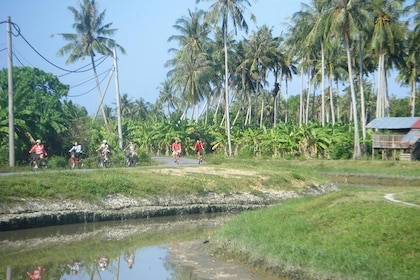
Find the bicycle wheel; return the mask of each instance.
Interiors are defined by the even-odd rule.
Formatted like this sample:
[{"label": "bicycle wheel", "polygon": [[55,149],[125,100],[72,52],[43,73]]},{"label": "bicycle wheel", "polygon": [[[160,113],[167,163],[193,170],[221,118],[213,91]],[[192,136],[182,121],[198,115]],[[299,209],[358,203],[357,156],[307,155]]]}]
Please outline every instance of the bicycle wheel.
[{"label": "bicycle wheel", "polygon": [[103,166],[103,162],[101,157],[98,157],[96,162],[97,168],[102,168]]},{"label": "bicycle wheel", "polygon": [[70,169],[74,169],[75,167],[75,161],[74,160],[70,158],[69,161],[69,163]]},{"label": "bicycle wheel", "polygon": [[38,167],[35,159],[30,159],[30,166],[32,171],[36,171]]}]

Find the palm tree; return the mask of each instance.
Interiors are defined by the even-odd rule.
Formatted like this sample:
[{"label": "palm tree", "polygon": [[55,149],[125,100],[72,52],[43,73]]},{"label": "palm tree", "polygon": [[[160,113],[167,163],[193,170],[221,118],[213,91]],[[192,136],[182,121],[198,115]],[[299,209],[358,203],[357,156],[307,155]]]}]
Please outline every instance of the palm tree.
[{"label": "palm tree", "polygon": [[353,73],[352,58],[350,46],[352,37],[355,35],[357,29],[361,29],[372,20],[369,12],[364,5],[360,5],[360,1],[350,0],[332,0],[333,4],[331,8],[326,11],[325,15],[326,23],[330,31],[331,36],[336,36],[340,35],[342,39],[347,58],[348,75],[352,105],[352,110],[354,122],[354,142],[353,159],[358,159],[361,155],[360,143],[359,134],[360,136],[358,121],[357,106],[357,102],[353,79],[354,78]]},{"label": "palm tree", "polygon": [[391,65],[392,62],[396,62],[402,57],[402,53],[404,49],[403,43],[405,39],[405,26],[398,20],[403,11],[403,0],[374,0],[371,5],[375,19],[374,22],[375,22],[372,39],[372,48],[378,56],[378,82],[377,105],[376,118],[389,117],[389,99],[388,95],[386,69],[387,65]]},{"label": "palm tree", "polygon": [[[181,89],[181,98],[186,101],[186,110],[191,106],[195,106],[203,99],[205,90],[207,92],[208,78],[211,68],[208,52],[209,44],[210,40],[208,36],[210,29],[208,24],[204,22],[204,11],[200,10],[193,12],[189,11],[189,17],[183,17],[178,19],[174,27],[181,34],[171,36],[168,41],[176,40],[180,46],[180,50],[174,49],[169,50],[176,52],[175,58],[167,62],[167,66],[173,66],[173,68],[168,74]],[[191,113],[194,115],[194,107]]]},{"label": "palm tree", "polygon": [[[113,55],[113,49],[118,48],[121,53],[125,54],[124,48],[118,44],[112,39],[108,37],[114,34],[116,30],[110,28],[113,23],[103,24],[105,17],[105,11],[99,13],[97,5],[95,0],[83,0],[83,2],[78,1],[79,7],[79,11],[74,7],[67,7],[73,13],[74,19],[73,27],[77,33],[59,33],[65,40],[70,42],[58,50],[58,55],[62,56],[66,54],[70,53],[66,63],[73,63],[86,57],[90,57],[93,71],[96,81],[96,85],[98,92],[99,100],[102,100],[102,94],[96,68],[95,59],[96,54],[99,54],[109,56]],[[107,124],[105,111],[101,102],[100,104],[105,123]]]},{"label": "palm tree", "polygon": [[[232,154],[232,150],[230,130],[229,107],[229,96],[228,81],[229,77],[228,62],[228,46],[227,48],[228,22],[229,16],[231,17],[233,26],[236,34],[237,32],[237,28],[242,29],[246,32],[248,31],[248,26],[246,21],[244,17],[245,5],[252,6],[248,0],[197,0],[197,3],[201,1],[214,1],[210,8],[209,17],[212,22],[217,23],[221,17],[222,24],[223,38],[224,43],[225,77],[225,98],[226,108],[225,112],[226,116],[226,128],[228,139],[229,156],[233,155]],[[255,16],[251,13],[251,20],[255,21]]]},{"label": "palm tree", "polygon": [[[255,83],[256,90],[256,94],[258,97],[262,93],[261,89],[266,82],[266,77],[268,68],[272,63],[274,56],[277,55],[277,45],[275,40],[273,40],[272,34],[272,30],[265,25],[256,31],[258,32],[254,32],[249,40],[245,40],[245,58],[239,67],[243,64],[243,68],[249,69],[250,74]],[[262,127],[263,123],[264,102],[264,98],[261,98],[260,127]]]},{"label": "palm tree", "polygon": [[413,17],[411,18],[412,22],[413,29],[408,31],[408,37],[406,41],[407,44],[408,54],[405,58],[405,63],[399,66],[400,73],[397,78],[398,80],[407,85],[410,85],[411,89],[410,106],[411,104],[411,116],[414,117],[416,110],[416,96],[417,86],[416,86],[420,79],[420,13],[418,12],[420,9],[420,0],[415,0],[412,5],[408,6],[407,10],[414,13]]},{"label": "palm tree", "polygon": [[168,118],[170,118],[170,114],[171,110],[177,108],[178,104],[178,98],[177,98],[173,83],[169,80],[164,80],[166,81],[162,82],[160,88],[159,86],[160,93],[159,98],[159,102],[163,104],[166,104]]}]

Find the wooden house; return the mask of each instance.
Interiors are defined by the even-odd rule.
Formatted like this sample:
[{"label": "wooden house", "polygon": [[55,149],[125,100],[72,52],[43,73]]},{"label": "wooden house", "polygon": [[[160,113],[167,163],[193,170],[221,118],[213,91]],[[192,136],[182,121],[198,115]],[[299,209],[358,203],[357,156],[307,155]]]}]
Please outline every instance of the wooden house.
[{"label": "wooden house", "polygon": [[393,159],[406,160],[420,160],[420,117],[386,117],[384,118],[378,118],[371,121],[366,127],[374,130],[372,137],[372,160],[374,157],[375,151],[380,150],[382,154],[382,159],[387,159],[391,156]]}]

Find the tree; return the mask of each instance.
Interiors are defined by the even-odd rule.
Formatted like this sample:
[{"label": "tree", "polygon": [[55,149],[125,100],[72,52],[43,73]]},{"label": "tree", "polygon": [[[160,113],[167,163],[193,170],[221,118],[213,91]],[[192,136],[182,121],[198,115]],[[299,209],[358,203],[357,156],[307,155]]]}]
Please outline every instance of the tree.
[{"label": "tree", "polygon": [[387,66],[390,66],[392,62],[397,63],[401,58],[404,50],[405,30],[404,25],[398,20],[403,11],[403,0],[373,0],[371,6],[373,11],[374,21],[374,28],[372,38],[372,48],[375,52],[378,58],[378,82],[377,105],[376,118],[389,117],[390,115],[386,70]]},{"label": "tree", "polygon": [[[45,142],[52,154],[61,152],[62,145],[65,140],[62,134],[69,129],[69,125],[75,116],[71,115],[71,112],[67,111],[63,105],[62,100],[67,95],[69,87],[61,83],[58,78],[37,68],[25,67],[14,67],[14,97],[15,113],[14,117],[15,121],[15,136],[18,148],[17,155],[21,157],[26,156],[27,152],[26,148],[30,145],[32,140],[38,138]],[[7,120],[6,114],[7,110],[3,110],[8,105],[7,90],[8,86],[7,69],[0,71],[0,120]],[[0,121],[0,143],[4,142],[2,138],[6,135],[4,127],[7,123]]]},{"label": "tree", "polygon": [[348,78],[350,88],[350,92],[352,104],[352,110],[354,122],[354,140],[353,159],[357,159],[361,156],[360,141],[359,137],[360,133],[359,129],[357,109],[357,100],[354,85],[354,81],[352,59],[351,51],[350,47],[352,36],[355,36],[358,29],[363,29],[363,27],[371,22],[371,15],[364,5],[360,5],[360,0],[332,0],[333,4],[331,8],[326,11],[325,16],[326,22],[331,36],[341,36],[347,58]]},{"label": "tree", "polygon": [[[228,60],[228,49],[227,45],[228,23],[229,16],[231,17],[233,26],[236,34],[237,28],[242,29],[246,32],[248,31],[248,26],[246,21],[244,17],[245,5],[252,6],[248,0],[207,0],[208,1],[215,1],[210,8],[209,15],[209,19],[214,23],[218,22],[221,18],[222,25],[223,37],[224,44],[225,76],[225,98],[226,108],[225,112],[226,118],[226,129],[228,140],[229,156],[233,155],[232,154],[232,150],[230,130],[229,107],[229,94],[228,81],[229,77]],[[255,16],[251,13],[251,20],[255,21]],[[198,2],[206,0],[196,0]]]},{"label": "tree", "polygon": [[164,80],[166,81],[162,82],[159,88],[160,93],[158,103],[162,103],[162,105],[165,105],[167,110],[167,115],[170,119],[171,109],[177,108],[179,100],[178,99],[176,95],[176,91],[175,91],[173,83],[169,80]]},{"label": "tree", "polygon": [[[73,13],[74,19],[73,27],[77,33],[59,33],[65,40],[70,42],[58,50],[58,55],[63,56],[70,53],[66,63],[73,63],[86,57],[90,58],[95,78],[100,102],[102,101],[102,93],[96,68],[95,59],[96,54],[111,56],[115,48],[119,49],[121,53],[125,54],[124,48],[118,44],[112,39],[107,36],[113,35],[116,31],[116,29],[110,29],[112,23],[103,24],[105,17],[105,10],[99,14],[96,0],[83,0],[83,2],[78,2],[79,6],[79,10],[71,6],[67,8]],[[100,104],[105,123],[106,125],[106,113],[102,104]]]},{"label": "tree", "polygon": [[193,12],[189,11],[189,17],[183,17],[177,20],[174,28],[181,34],[171,36],[168,41],[176,40],[181,49],[170,49],[176,53],[175,58],[167,62],[167,66],[171,66],[175,67],[168,73],[173,82],[177,84],[181,90],[181,96],[182,100],[186,101],[186,110],[193,105],[192,115],[194,115],[195,107],[204,97],[204,92],[208,91],[208,75],[211,71],[211,62],[209,58],[208,51],[210,39],[208,36],[210,29],[208,23],[204,22],[204,11],[200,10]]}]

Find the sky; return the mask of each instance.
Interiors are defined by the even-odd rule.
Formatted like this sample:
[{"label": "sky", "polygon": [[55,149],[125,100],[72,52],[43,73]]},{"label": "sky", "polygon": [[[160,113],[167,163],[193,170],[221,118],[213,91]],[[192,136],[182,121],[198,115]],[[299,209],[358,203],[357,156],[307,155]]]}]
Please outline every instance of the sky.
[{"label": "sky", "polygon": [[[196,7],[206,10],[213,1],[203,1],[199,4],[194,0],[96,0],[100,11],[106,10],[105,23],[112,23],[112,28],[118,29],[112,38],[126,50],[125,56],[117,51],[118,83],[120,94],[127,94],[132,102],[142,97],[147,102],[154,104],[159,96],[159,87],[166,78],[169,70],[163,65],[174,56],[168,50],[176,46],[174,42],[169,43],[168,38],[172,35],[178,34],[173,27],[177,19],[188,15],[188,10],[194,11]],[[99,99],[92,71],[71,74],[61,69],[76,70],[82,67],[90,68],[90,59],[71,64],[66,64],[67,56],[57,56],[57,51],[67,43],[58,33],[75,33],[72,27],[74,21],[72,12],[67,8],[70,6],[78,8],[78,0],[0,0],[0,22],[6,21],[8,17],[19,27],[20,32],[27,42],[21,36],[12,36],[13,65],[35,67],[58,76],[61,82],[70,86],[68,98],[75,103],[85,107],[92,116],[98,109]],[[256,25],[248,20],[251,33],[264,24],[273,29],[273,37],[287,30],[285,25],[293,14],[301,9],[303,3],[309,3],[311,0],[250,0],[251,6],[244,16],[249,20],[249,11],[257,17]],[[105,104],[114,108],[116,103],[116,76],[111,71],[114,61],[110,56],[97,67]],[[0,60],[0,69],[7,68],[7,39],[6,24],[2,23],[0,29]],[[400,88],[394,77],[390,77],[389,82],[390,93],[399,97],[409,97],[409,88]],[[295,76],[289,86],[289,95],[300,94],[301,77]],[[14,35],[18,33],[13,29]],[[272,84],[267,88],[273,88]]]}]

